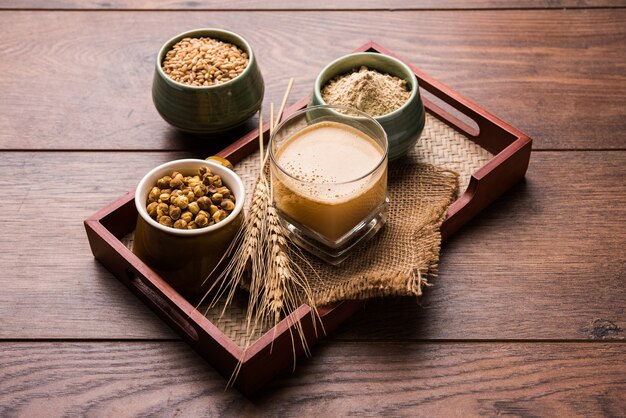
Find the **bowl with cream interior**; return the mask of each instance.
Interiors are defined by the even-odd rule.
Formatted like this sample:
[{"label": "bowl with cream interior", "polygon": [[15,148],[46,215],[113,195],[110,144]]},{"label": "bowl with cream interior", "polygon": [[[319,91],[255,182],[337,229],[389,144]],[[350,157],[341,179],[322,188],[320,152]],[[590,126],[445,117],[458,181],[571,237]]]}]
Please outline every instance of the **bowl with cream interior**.
[{"label": "bowl with cream interior", "polygon": [[389,161],[394,160],[404,155],[415,145],[423,130],[425,122],[425,113],[419,90],[417,78],[407,65],[395,58],[379,53],[364,52],[346,55],[331,62],[322,70],[316,78],[310,105],[339,105],[355,108],[370,115],[381,124],[387,134],[389,147]]},{"label": "bowl with cream interior", "polygon": [[[138,214],[133,246],[133,252],[172,286],[180,294],[190,301],[198,301],[208,290],[223,268],[222,258],[242,225],[244,214],[245,189],[241,178],[232,170],[215,160],[183,159],[166,162],[156,167],[146,174],[139,183],[135,192],[135,204]],[[199,186],[200,178],[196,179],[197,185],[184,192],[178,189],[188,187],[184,184],[175,185],[177,174],[184,178],[199,175],[203,169],[202,184],[207,184],[205,177],[210,176],[211,181],[219,179],[219,185],[214,191],[220,193],[220,204],[226,194],[218,189],[225,188],[231,196],[227,198],[232,204],[219,220],[208,222],[206,218],[213,216],[220,209],[199,206],[200,200],[216,196],[209,190],[215,183],[206,188]],[[154,215],[150,206],[157,202],[164,207],[163,218],[176,218],[178,223],[184,219],[187,212],[195,220],[186,227],[162,221],[160,214]],[[176,190],[182,192],[176,195],[177,199],[185,198],[184,210],[174,199]],[[205,224],[197,223],[202,213],[201,209],[206,209]],[[174,205],[179,207],[177,216],[173,215]],[[187,198],[187,192],[191,192],[193,197]],[[193,222],[199,227],[190,227]],[[196,211],[192,210],[192,205],[196,205]],[[160,185],[161,180],[168,184]],[[196,190],[197,186],[201,189],[201,193]],[[219,203],[210,201],[215,205]]]}]

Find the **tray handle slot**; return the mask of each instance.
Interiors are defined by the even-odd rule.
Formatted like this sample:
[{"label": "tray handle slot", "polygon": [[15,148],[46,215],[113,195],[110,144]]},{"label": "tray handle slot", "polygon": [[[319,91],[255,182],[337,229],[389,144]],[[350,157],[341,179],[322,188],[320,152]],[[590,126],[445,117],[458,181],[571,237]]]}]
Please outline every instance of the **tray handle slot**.
[{"label": "tray handle slot", "polygon": [[173,309],[171,305],[166,302],[164,298],[157,293],[147,285],[131,270],[125,268],[125,273],[129,280],[129,284],[147,301],[147,303],[157,310],[157,314],[167,321],[173,324],[173,328],[183,333],[190,339],[196,342],[199,342],[199,336],[197,331],[185,317],[180,313]]},{"label": "tray handle slot", "polygon": [[478,107],[467,99],[455,92],[448,93],[439,82],[421,73],[413,68],[416,74],[421,91],[424,93],[423,98],[425,106],[438,118],[454,127],[479,145],[495,155],[499,153],[519,138],[510,132],[511,127],[486,111],[482,110],[478,111],[473,108]]},{"label": "tray handle slot", "polygon": [[454,117],[454,127],[470,138],[475,141],[480,136],[481,130],[477,122],[476,121],[426,89],[420,86],[420,94],[425,106],[439,118],[444,113],[446,118],[446,123],[450,124],[450,119]]},{"label": "tray handle slot", "polygon": [[[391,51],[374,42],[370,41],[358,48],[355,52],[362,51],[368,51],[381,53],[395,57],[406,64],[416,75],[421,92],[427,92],[438,99],[433,102],[427,97],[423,97],[425,106],[439,119],[452,126],[494,155],[499,153],[520,137],[510,132],[515,129],[488,112],[480,108],[473,102],[447,87],[437,80],[431,77]],[[440,105],[445,102],[445,106]]]}]

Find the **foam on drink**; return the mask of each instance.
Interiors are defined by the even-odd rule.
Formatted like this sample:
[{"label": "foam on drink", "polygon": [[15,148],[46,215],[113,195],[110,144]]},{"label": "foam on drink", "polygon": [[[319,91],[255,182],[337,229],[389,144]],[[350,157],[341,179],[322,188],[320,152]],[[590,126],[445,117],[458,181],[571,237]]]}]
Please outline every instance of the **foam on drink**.
[{"label": "foam on drink", "polygon": [[[293,219],[332,240],[338,239],[364,219],[385,200],[386,192],[387,168],[383,161],[384,151],[378,143],[364,133],[350,126],[335,122],[320,122],[300,130],[287,139],[276,153],[275,160],[284,172],[274,168],[273,172],[274,190],[274,198],[278,209]],[[379,167],[382,161],[385,167]]]}]

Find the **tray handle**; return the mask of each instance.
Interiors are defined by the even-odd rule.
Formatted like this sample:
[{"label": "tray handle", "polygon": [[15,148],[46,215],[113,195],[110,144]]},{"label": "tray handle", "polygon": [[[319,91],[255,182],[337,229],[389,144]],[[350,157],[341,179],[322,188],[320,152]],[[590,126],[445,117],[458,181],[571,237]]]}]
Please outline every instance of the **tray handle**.
[{"label": "tray handle", "polygon": [[443,90],[443,86],[439,81],[435,80],[413,68],[412,69],[418,78],[420,87],[443,102],[445,106],[449,106],[454,112],[460,114],[475,123],[475,128],[443,107],[423,96],[422,97],[426,107],[439,119],[451,124],[458,130],[494,155],[499,153],[520,137],[505,129],[506,124],[494,116],[483,110],[475,110],[476,105],[469,100],[454,92],[447,92]]},{"label": "tray handle", "polygon": [[128,284],[157,311],[160,316],[175,324],[175,328],[186,335],[190,339],[196,342],[199,342],[199,336],[197,331],[193,325],[180,313],[175,310],[167,301],[148,286],[131,270],[127,268],[124,272],[128,278]]},{"label": "tray handle", "polygon": [[517,139],[526,136],[524,134],[480,107],[470,100],[451,90],[439,81],[431,77],[391,51],[372,41],[357,49],[381,53],[395,57],[406,64],[416,75],[420,87],[475,123],[478,129],[474,128],[451,113],[426,98],[423,98],[425,104],[432,113],[441,120],[450,124],[484,148],[494,154],[498,154]]}]

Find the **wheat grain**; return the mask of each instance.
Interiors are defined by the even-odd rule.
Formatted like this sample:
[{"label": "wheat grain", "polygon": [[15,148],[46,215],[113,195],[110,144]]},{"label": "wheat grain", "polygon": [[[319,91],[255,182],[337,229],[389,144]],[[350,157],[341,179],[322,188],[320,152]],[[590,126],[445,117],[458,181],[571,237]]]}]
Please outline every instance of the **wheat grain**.
[{"label": "wheat grain", "polygon": [[169,77],[178,82],[194,86],[210,86],[226,82],[237,77],[244,71],[248,64],[249,58],[247,54],[235,45],[208,37],[192,38],[187,37],[176,43],[166,54],[162,64],[162,69]]}]

